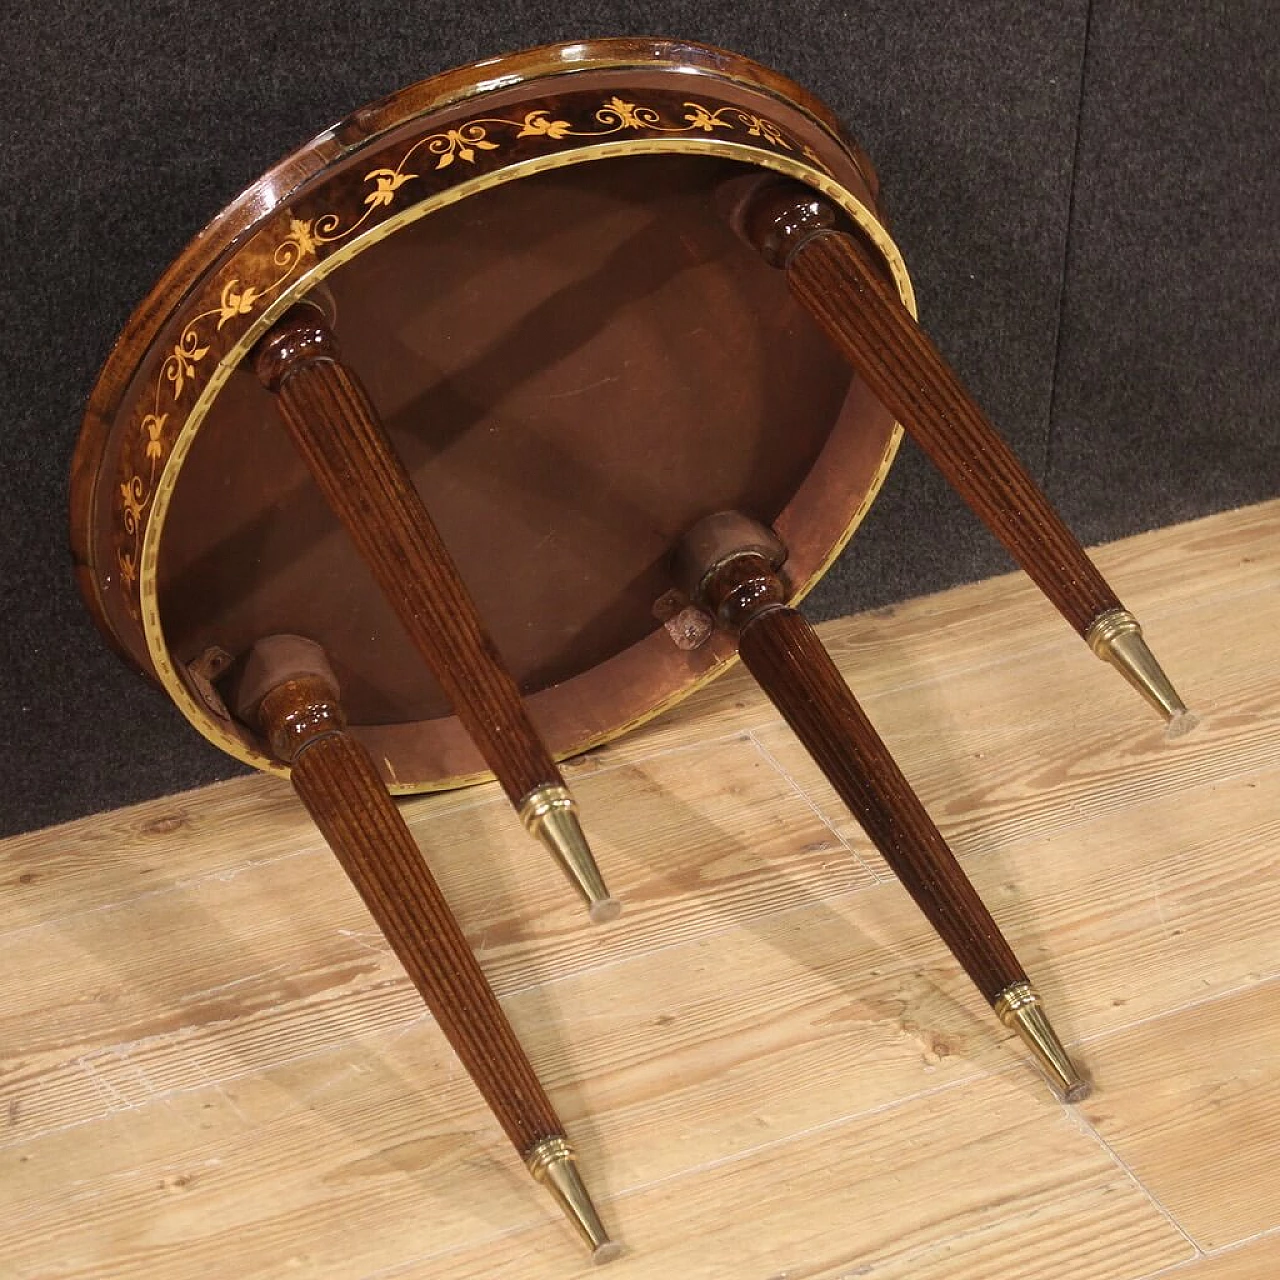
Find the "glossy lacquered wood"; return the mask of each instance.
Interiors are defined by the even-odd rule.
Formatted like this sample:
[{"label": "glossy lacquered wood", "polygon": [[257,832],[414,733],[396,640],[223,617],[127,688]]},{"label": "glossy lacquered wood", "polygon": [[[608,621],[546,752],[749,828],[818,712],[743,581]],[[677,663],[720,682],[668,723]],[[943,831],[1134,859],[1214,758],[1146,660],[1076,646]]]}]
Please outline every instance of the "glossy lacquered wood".
[{"label": "glossy lacquered wood", "polygon": [[559,769],[531,723],[515,681],[506,668],[427,509],[380,424],[375,411],[356,376],[340,362],[336,339],[318,309],[307,304],[297,308],[274,327],[256,353],[256,368],[265,385],[275,391],[282,420],[332,510],[337,514],[389,603],[513,804],[518,805],[538,787],[563,784]]},{"label": "glossy lacquered wood", "polygon": [[1119,601],[1049,501],[931,341],[887,285],[882,269],[855,234],[836,228],[841,219],[828,200],[799,184],[779,184],[758,195],[744,222],[747,233],[768,260],[785,269],[791,288],[873,391],[944,474],[946,478],[1073,627],[1082,635],[1101,614],[1120,607]]},{"label": "glossy lacquered wood", "polygon": [[994,1003],[1000,993],[1027,978],[1003,934],[809,623],[785,603],[785,587],[766,559],[750,553],[727,561],[705,584],[705,597],[726,625],[739,630],[738,649],[741,658],[911,896],[988,1001]]},{"label": "glossy lacquered wood", "polygon": [[345,719],[334,692],[321,678],[286,681],[266,695],[258,714],[263,730],[284,763],[290,764],[292,785],[502,1127],[522,1158],[543,1138],[563,1135],[563,1127],[400,813],[378,775],[367,751],[345,731]]},{"label": "glossy lacquered wood", "polygon": [[416,487],[426,500],[554,756],[573,755],[632,728],[718,672],[729,653],[719,642],[674,655],[653,613],[665,551],[706,510],[736,506],[785,529],[797,592],[809,588],[863,516],[891,460],[898,434],[894,421],[807,321],[783,280],[742,248],[720,205],[722,191],[763,170],[811,177],[880,248],[909,307],[907,272],[878,219],[877,182],[864,156],[818,102],[797,86],[737,55],[668,39],[575,41],[495,60],[414,85],[327,130],[248,189],[188,247],[130,320],[91,394],[72,475],[73,546],[88,604],[111,640],[216,745],[257,768],[276,768],[259,739],[207,694],[201,665],[211,649],[241,656],[264,634],[307,634],[332,654],[352,725],[395,792],[480,781],[486,764],[404,635],[291,450],[285,449],[247,355],[287,306],[328,291],[351,368],[358,370]]}]

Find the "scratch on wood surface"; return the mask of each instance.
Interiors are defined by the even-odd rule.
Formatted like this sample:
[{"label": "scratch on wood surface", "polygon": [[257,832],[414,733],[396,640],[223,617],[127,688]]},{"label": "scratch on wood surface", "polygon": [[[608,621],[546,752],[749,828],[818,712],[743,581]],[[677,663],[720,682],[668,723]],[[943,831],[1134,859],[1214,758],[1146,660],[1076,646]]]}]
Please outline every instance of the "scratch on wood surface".
[{"label": "scratch on wood surface", "polygon": [[424,1011],[395,1032],[391,1037],[389,1043],[393,1044],[412,1032],[424,1023],[434,1021],[433,1015]]},{"label": "scratch on wood surface", "polygon": [[371,937],[382,941],[382,934],[351,929],[343,927],[338,929],[338,934],[357,944],[363,950],[382,959],[388,955],[390,949],[384,940],[380,946],[370,941]]},{"label": "scratch on wood surface", "polygon": [[554,400],[575,397],[611,384],[616,383],[619,379],[618,375],[608,375],[595,381],[566,391],[551,393],[543,397],[548,400]]},{"label": "scratch on wood surface", "polygon": [[94,1067],[88,1060],[88,1054],[77,1059],[74,1064],[85,1076],[96,1089],[109,1111],[113,1112],[130,1109],[128,1102]]},{"label": "scratch on wood surface", "polygon": [[185,993],[180,997],[179,1004],[189,1004],[204,1001],[245,985],[289,971],[290,966],[283,963],[278,963],[260,971],[245,975],[211,987]]},{"label": "scratch on wood surface", "polygon": [[316,844],[292,850],[280,854],[246,861],[231,868],[197,874],[167,884],[30,923],[8,930],[0,930],[0,942],[8,943],[21,937],[45,931],[64,929],[69,921],[133,909],[142,902],[174,894],[191,892],[213,883],[227,883],[247,872],[258,871],[298,858],[316,857],[320,851]]},{"label": "scratch on wood surface", "polygon": [[1152,903],[1159,921],[1162,936],[1167,941],[1172,941],[1177,935],[1176,931],[1171,930],[1162,897],[1161,890],[1161,881],[1158,870],[1153,870],[1148,879],[1152,894]]},{"label": "scratch on wood surface", "polygon": [[251,1126],[253,1121],[242,1111],[220,1081],[209,1073],[206,1067],[197,1060],[193,1060],[193,1064],[208,1087],[226,1103],[231,1112],[247,1126]]}]

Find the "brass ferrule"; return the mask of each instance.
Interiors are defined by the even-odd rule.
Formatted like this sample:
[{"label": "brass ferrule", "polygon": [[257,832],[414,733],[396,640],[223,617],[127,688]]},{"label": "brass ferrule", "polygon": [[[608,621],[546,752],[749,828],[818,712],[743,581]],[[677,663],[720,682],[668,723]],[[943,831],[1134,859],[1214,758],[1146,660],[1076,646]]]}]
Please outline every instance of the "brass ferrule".
[{"label": "brass ferrule", "polygon": [[1066,1101],[1070,1103],[1081,1101],[1090,1094],[1090,1085],[1079,1073],[1045,1014],[1040,998],[1030,983],[1025,980],[1010,985],[993,1000],[993,1008],[1003,1024],[1016,1032]]},{"label": "brass ferrule", "polygon": [[1196,720],[1189,712],[1147,645],[1140,625],[1132,613],[1122,608],[1115,608],[1100,614],[1087,628],[1084,637],[1090,648],[1099,657],[1111,665],[1168,721],[1168,736],[1177,736],[1195,726]]},{"label": "brass ferrule", "polygon": [[518,806],[519,816],[527,831],[544,844],[588,905],[589,914],[593,923],[607,923],[620,915],[621,905],[609,894],[578,820],[575,802],[567,788],[559,784],[547,784],[530,792]]},{"label": "brass ferrule", "polygon": [[594,1263],[603,1264],[620,1256],[621,1246],[610,1240],[577,1169],[576,1155],[572,1146],[563,1136],[553,1136],[539,1141],[525,1156],[526,1164],[533,1178],[548,1189],[590,1249]]}]

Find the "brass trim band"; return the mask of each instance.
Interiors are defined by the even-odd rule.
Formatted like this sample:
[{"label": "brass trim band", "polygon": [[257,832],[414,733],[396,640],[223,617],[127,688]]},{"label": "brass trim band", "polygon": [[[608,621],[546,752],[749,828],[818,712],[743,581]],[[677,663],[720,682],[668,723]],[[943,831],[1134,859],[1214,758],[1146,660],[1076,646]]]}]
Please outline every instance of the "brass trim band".
[{"label": "brass trim band", "polygon": [[1111,661],[1113,645],[1120,637],[1131,634],[1142,635],[1142,629],[1135,616],[1129,610],[1118,608],[1100,614],[1090,625],[1084,636],[1087,643],[1096,656],[1105,661]]},{"label": "brass trim band", "polygon": [[531,1175],[540,1183],[544,1183],[550,1167],[557,1162],[566,1161],[576,1162],[576,1151],[566,1137],[556,1136],[542,1140],[525,1155],[525,1163]]},{"label": "brass trim band", "polygon": [[1017,1024],[1016,1014],[1020,1010],[1040,1004],[1040,997],[1028,980],[1011,986],[999,994],[993,1006],[995,1012],[1003,1024],[1013,1030]]},{"label": "brass trim band", "polygon": [[530,792],[521,803],[518,810],[520,819],[526,830],[533,835],[538,835],[540,827],[547,818],[559,811],[571,811],[576,807],[571,794],[566,787],[559,785],[547,785]]}]

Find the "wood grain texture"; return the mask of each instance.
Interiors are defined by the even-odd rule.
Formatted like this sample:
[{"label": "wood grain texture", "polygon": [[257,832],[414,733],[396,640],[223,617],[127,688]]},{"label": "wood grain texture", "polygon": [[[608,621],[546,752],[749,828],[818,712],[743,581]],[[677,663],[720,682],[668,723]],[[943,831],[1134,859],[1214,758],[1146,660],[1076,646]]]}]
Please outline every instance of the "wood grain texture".
[{"label": "wood grain texture", "polygon": [[[1036,1115],[1006,1080],[997,1076],[965,1089],[947,1089],[846,1123],[799,1135],[790,1143],[784,1176],[779,1167],[780,1153],[765,1145],[717,1170],[700,1171],[618,1198],[612,1205],[622,1233],[644,1260],[645,1274],[717,1280],[798,1275],[815,1280],[843,1280],[861,1275],[912,1280],[926,1274],[968,1280],[1058,1274],[1090,1280],[1132,1280],[1191,1256],[1192,1247],[1095,1143],[1060,1111]],[[550,1235],[546,1228],[397,1270],[395,1280],[422,1280],[442,1274],[460,1280],[516,1280]],[[728,1253],[720,1223],[729,1194],[744,1224],[733,1231],[734,1250]]]},{"label": "wood grain texture", "polygon": [[1166,1273],[1169,1280],[1267,1280],[1280,1273],[1280,1231],[1273,1231],[1264,1237],[1238,1247],[1211,1255],[1198,1257]]},{"label": "wood grain texture", "polygon": [[808,187],[795,185],[767,188],[747,217],[746,226],[765,255],[784,268],[793,291],[870,387],[1064,617],[1082,635],[1100,614],[1120,606],[1116,596],[1038,486],[887,283],[870,253],[853,234],[833,229],[836,211]]},{"label": "wood grain texture", "polygon": [[[1280,1219],[1280,1178],[1276,1177],[1280,1138],[1280,981],[1272,978],[1222,999],[1160,1017],[1093,1043],[1090,1059],[1096,1062],[1102,1094],[1085,1108],[1087,1117],[1112,1149],[1205,1250],[1217,1248],[1273,1228]],[[1172,1147],[1165,1137],[1173,1129],[1181,1141]]]},{"label": "wood grain texture", "polygon": [[292,785],[517,1152],[524,1158],[544,1137],[563,1136],[563,1127],[469,945],[366,749],[345,731],[345,721],[334,691],[320,678],[288,681],[267,693],[258,714],[265,735],[280,759],[289,766]]},{"label": "wood grain texture", "polygon": [[[839,804],[819,775],[777,769],[776,744],[791,733],[743,671],[699,696],[700,702],[567,768],[632,911],[612,931],[587,930],[547,860],[531,858],[496,786],[414,799],[400,807],[585,1163],[597,1201],[630,1249],[616,1275],[667,1280],[674,1262],[695,1275],[910,1275],[913,1280],[1057,1273],[1116,1279],[1254,1280],[1274,1271],[1269,1169],[1232,1156],[1228,1139],[1270,1125],[1270,1095],[1217,1044],[1280,966],[1280,674],[1272,660],[1280,616],[1280,502],[1134,538],[1097,554],[1178,661],[1206,714],[1198,732],[1169,744],[1103,666],[1081,650],[1027,583],[1016,575],[821,627],[820,635],[913,778],[1050,1005],[1063,1038],[1099,1067],[1104,1148],[1085,1113],[1069,1121],[899,884],[870,877],[866,838],[846,819],[857,860],[825,816]],[[549,1199],[532,1191],[475,1088],[286,783],[253,777],[0,843],[0,1187],[0,1273],[16,1280],[303,1276],[355,1278],[593,1275]],[[1168,1106],[1124,1042],[1173,1015],[1179,1050],[1228,1106]],[[1224,1251],[1202,1258],[1178,1229],[1184,1210]],[[991,620],[1016,620],[1027,645],[1001,646]],[[1164,1187],[1187,1188],[1196,1157],[1205,1191],[1163,1201]],[[1257,1046],[1274,1044],[1278,1025],[1258,1006]]]},{"label": "wood grain texture", "polygon": [[785,586],[763,557],[753,554],[733,558],[711,576],[706,603],[739,634],[738,654],[897,877],[989,1002],[1013,985],[1027,980],[1022,966],[936,826],[808,622],[796,610],[783,606]]},{"label": "wood grain texture", "polygon": [[[146,382],[159,377],[170,344],[192,324],[199,326],[200,356],[175,382],[175,398],[184,387],[200,393],[222,359],[260,318],[262,305],[287,281],[298,285],[318,258],[335,257],[385,235],[405,208],[465,195],[472,178],[501,182],[520,166],[598,155],[598,146],[630,151],[634,130],[655,130],[651,141],[669,139],[684,151],[691,140],[705,141],[706,118],[741,135],[754,152],[774,153],[828,175],[875,209],[878,181],[865,155],[808,90],[732,52],[686,41],[631,38],[580,40],[492,59],[422,81],[361,108],[274,166],[203,229],[138,307],[91,394],[73,471],[73,545],[91,610],[121,649],[149,670],[141,622],[138,573],[121,573],[119,558],[136,555],[133,527],[142,535],[156,503],[122,514],[114,495],[119,478],[149,475],[151,462],[166,465],[175,430],[152,435],[144,424],[147,414],[160,413]],[[478,94],[486,100],[471,123],[490,132],[501,121],[491,113],[516,111],[516,132],[501,143],[483,139],[426,166],[407,159],[412,148],[465,127],[456,108]],[[599,111],[609,112],[617,70],[634,69],[638,61],[653,70],[637,114],[625,111],[621,137],[601,139]],[[370,198],[368,175],[395,171],[398,181]],[[524,116],[566,122],[553,129],[519,127]],[[95,498],[117,509],[109,522],[92,519]],[[699,111],[687,111],[691,75],[700,88]],[[233,281],[240,301],[233,309],[226,301]],[[338,245],[359,225],[359,240]]]},{"label": "wood grain texture", "polygon": [[540,786],[564,783],[559,770],[531,723],[513,677],[507,670],[427,509],[378,421],[376,412],[354,374],[338,361],[336,342],[315,307],[303,306],[286,316],[261,343],[256,357],[259,377],[276,392],[281,418],[325,498],[363,557],[381,590],[514,806]]},{"label": "wood grain texture", "polygon": [[[832,652],[852,680],[865,670],[878,690],[865,700],[891,748],[951,846],[963,858],[1001,848],[1018,839],[1056,837],[1069,849],[1075,829],[1095,819],[1151,805],[1151,821],[1164,829],[1189,783],[1231,779],[1247,760],[1280,755],[1280,711],[1269,683],[1258,683],[1258,671],[1272,660],[1274,634],[1280,634],[1280,593],[1263,589],[1238,602],[1251,616],[1251,626],[1220,647],[1215,662],[1197,667],[1196,702],[1204,718],[1195,733],[1173,740],[1137,706],[1116,697],[1114,673],[1062,636],[1008,662],[970,663],[963,621],[942,607],[932,615],[939,628],[929,636],[921,626],[907,651],[922,658],[896,688],[875,680],[877,665],[867,644],[835,643]],[[755,736],[774,760],[814,802],[821,814],[879,875],[889,874],[841,801],[784,725],[759,729]],[[1165,650],[1176,664],[1197,665],[1197,649],[1229,619],[1233,606],[1221,599],[1189,598],[1163,633]],[[955,640],[957,676],[935,680],[948,636]],[[1075,689],[1069,704],[1048,704],[1043,689]]]}]

